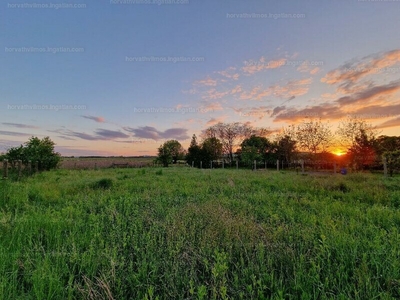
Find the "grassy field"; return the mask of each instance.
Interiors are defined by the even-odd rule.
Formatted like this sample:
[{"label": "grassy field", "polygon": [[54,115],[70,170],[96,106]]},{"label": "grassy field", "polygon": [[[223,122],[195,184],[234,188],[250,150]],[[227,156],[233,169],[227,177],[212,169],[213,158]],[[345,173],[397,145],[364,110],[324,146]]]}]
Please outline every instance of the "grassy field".
[{"label": "grassy field", "polygon": [[400,177],[386,178],[376,175],[351,174],[346,176],[334,175],[307,176],[274,171],[256,172],[241,170],[204,170],[185,168],[143,169],[58,170],[39,174],[20,182],[0,181],[0,298],[5,299],[329,299],[400,299]]}]

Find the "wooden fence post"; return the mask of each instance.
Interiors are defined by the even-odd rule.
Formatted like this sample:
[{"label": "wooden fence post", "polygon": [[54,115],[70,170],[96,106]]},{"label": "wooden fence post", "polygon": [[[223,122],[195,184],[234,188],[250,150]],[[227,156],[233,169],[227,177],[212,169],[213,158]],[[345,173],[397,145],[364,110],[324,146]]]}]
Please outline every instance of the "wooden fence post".
[{"label": "wooden fence post", "polygon": [[238,160],[236,160],[236,169],[238,169]]},{"label": "wooden fence post", "polygon": [[8,178],[8,160],[5,159],[3,162],[3,178],[6,179]]},{"label": "wooden fence post", "polygon": [[276,164],[277,162],[277,171],[279,171],[279,160],[277,160]]},{"label": "wooden fence post", "polygon": [[210,163],[210,167],[212,170],[213,165],[213,161],[211,161]]},{"label": "wooden fence post", "polygon": [[224,161],[222,161],[222,169],[224,169]]},{"label": "wooden fence post", "polygon": [[256,171],[256,160],[254,160],[254,171]]},{"label": "wooden fence post", "polygon": [[194,161],[192,161],[192,168],[194,168]]},{"label": "wooden fence post", "polygon": [[334,174],[336,174],[336,162],[334,162]]},{"label": "wooden fence post", "polygon": [[267,162],[265,160],[265,169],[267,172]]},{"label": "wooden fence post", "polygon": [[202,161],[200,161],[200,169],[202,169]]}]

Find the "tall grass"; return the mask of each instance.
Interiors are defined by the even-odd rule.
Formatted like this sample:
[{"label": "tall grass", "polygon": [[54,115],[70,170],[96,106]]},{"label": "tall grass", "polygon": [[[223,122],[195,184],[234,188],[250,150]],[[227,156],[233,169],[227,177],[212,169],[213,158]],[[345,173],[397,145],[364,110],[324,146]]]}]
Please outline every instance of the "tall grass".
[{"label": "tall grass", "polygon": [[376,298],[391,299],[400,298],[400,178],[384,178],[376,175],[318,176],[305,176],[281,172],[255,172],[240,170],[152,169],[125,169],[86,171],[58,170],[39,174],[18,182],[0,181],[0,294],[3,299],[279,299],[371,299]]}]

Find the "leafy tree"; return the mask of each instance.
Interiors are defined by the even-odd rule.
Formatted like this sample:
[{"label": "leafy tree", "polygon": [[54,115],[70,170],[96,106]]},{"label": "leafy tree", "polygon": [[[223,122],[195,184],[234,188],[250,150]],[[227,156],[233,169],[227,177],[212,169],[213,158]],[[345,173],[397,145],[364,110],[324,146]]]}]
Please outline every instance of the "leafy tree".
[{"label": "leafy tree", "polygon": [[251,137],[246,139],[241,143],[241,147],[240,156],[241,160],[248,164],[253,164],[254,160],[259,161],[267,159],[267,155],[273,147],[273,145],[267,138],[259,136],[253,135]]},{"label": "leafy tree", "polygon": [[295,155],[297,150],[296,146],[297,142],[290,136],[286,134],[280,137],[279,138],[276,143],[276,158],[287,163],[290,163],[293,159]]},{"label": "leafy tree", "polygon": [[61,155],[57,152],[54,151],[55,143],[48,137],[41,139],[37,137],[31,137],[25,144],[18,147],[13,147],[8,150],[5,156],[13,165],[16,160],[22,160],[23,164],[27,165],[30,160],[33,163],[37,161],[39,166],[39,170],[48,170],[56,168],[61,161]]},{"label": "leafy tree", "polygon": [[397,151],[388,151],[383,153],[384,158],[386,158],[387,163],[387,167],[390,175],[392,178],[394,170],[399,170],[400,168],[400,150],[395,150]]},{"label": "leafy tree", "polygon": [[296,127],[295,133],[297,142],[299,147],[315,155],[317,152],[321,152],[326,151],[329,146],[333,136],[329,126],[321,122],[321,120],[307,120],[309,121],[304,121]]},{"label": "leafy tree", "polygon": [[158,153],[157,160],[161,162],[162,163],[164,167],[168,167],[168,165],[172,163],[174,164],[178,161],[176,160],[184,159],[185,157],[185,152],[181,144],[176,140],[168,140],[162,145],[158,148]]},{"label": "leafy tree", "polygon": [[196,166],[200,166],[201,156],[201,146],[199,146],[197,142],[197,138],[195,134],[192,137],[192,139],[189,147],[187,152],[186,159],[187,163],[190,165],[194,162]]},{"label": "leafy tree", "polygon": [[369,136],[367,132],[363,129],[360,129],[360,133],[356,136],[352,146],[349,149],[349,155],[353,165],[356,170],[365,169],[373,163],[375,159],[375,140]]},{"label": "leafy tree", "polygon": [[375,148],[376,152],[378,155],[382,155],[383,153],[388,152],[396,151],[400,150],[400,136],[388,136],[382,135],[375,139]]},{"label": "leafy tree", "polygon": [[200,155],[202,163],[206,167],[210,165],[211,161],[219,159],[222,156],[223,152],[223,145],[220,140],[215,137],[211,137],[204,140],[201,145]]}]

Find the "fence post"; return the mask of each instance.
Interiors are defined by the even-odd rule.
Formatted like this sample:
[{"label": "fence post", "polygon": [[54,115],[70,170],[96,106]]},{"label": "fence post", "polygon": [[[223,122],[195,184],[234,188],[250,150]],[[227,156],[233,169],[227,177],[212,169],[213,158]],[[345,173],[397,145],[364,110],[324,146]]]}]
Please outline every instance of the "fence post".
[{"label": "fence post", "polygon": [[304,160],[301,160],[302,174],[304,174]]},{"label": "fence post", "polygon": [[254,160],[254,171],[256,171],[256,160]]},{"label": "fence post", "polygon": [[277,160],[277,171],[279,171],[279,160]]},{"label": "fence post", "polygon": [[22,160],[18,160],[18,178],[19,180],[22,176]]},{"label": "fence post", "polygon": [[265,169],[267,172],[267,162],[265,160]]},{"label": "fence post", "polygon": [[384,176],[387,177],[388,170],[387,169],[387,160],[385,156],[384,155],[383,160],[384,172]]},{"label": "fence post", "polygon": [[334,162],[334,174],[336,174],[336,162]]},{"label": "fence post", "polygon": [[8,161],[6,158],[3,162],[3,178],[6,179],[8,178]]},{"label": "fence post", "polygon": [[192,169],[194,166],[194,161],[192,161]]},{"label": "fence post", "polygon": [[213,161],[211,161],[210,163],[210,167],[212,170],[213,165]]},{"label": "fence post", "polygon": [[222,169],[224,169],[224,161],[222,161]]},{"label": "fence post", "polygon": [[200,161],[200,169],[202,169],[202,161]]},{"label": "fence post", "polygon": [[238,169],[238,160],[236,160],[236,169]]}]

